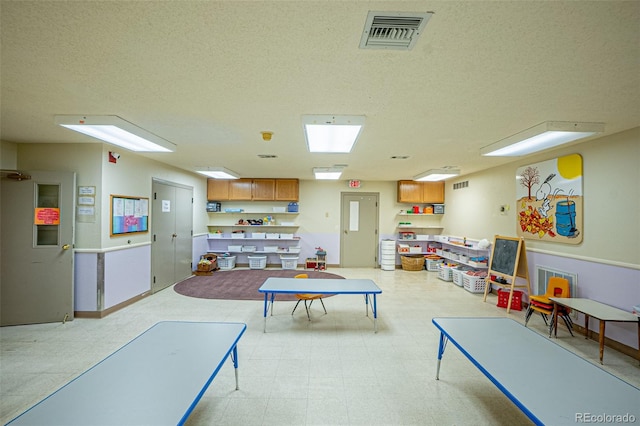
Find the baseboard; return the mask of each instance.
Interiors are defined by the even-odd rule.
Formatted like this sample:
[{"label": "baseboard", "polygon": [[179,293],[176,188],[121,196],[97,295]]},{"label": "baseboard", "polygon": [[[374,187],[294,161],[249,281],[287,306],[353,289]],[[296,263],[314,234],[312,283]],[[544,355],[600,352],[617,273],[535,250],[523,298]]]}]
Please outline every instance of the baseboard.
[{"label": "baseboard", "polygon": [[102,311],[74,311],[74,317],[77,318],[100,319],[105,317],[108,315],[124,308],[135,303],[151,294],[149,291],[122,302],[109,308]]},{"label": "baseboard", "polygon": [[[618,351],[626,355],[636,359],[640,360],[640,350],[611,339],[610,339],[605,336],[604,344],[605,346]],[[581,326],[574,323],[573,326],[573,330],[576,337],[580,337],[584,338],[585,334],[585,328]],[[589,335],[589,339],[594,341],[599,344],[599,333],[595,331],[591,330]]]}]

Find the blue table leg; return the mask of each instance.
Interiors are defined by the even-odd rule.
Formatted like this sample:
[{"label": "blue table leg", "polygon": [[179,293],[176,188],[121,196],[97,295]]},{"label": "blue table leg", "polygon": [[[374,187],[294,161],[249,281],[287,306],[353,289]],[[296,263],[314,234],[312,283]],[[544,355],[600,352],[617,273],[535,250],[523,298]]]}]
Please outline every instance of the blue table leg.
[{"label": "blue table leg", "polygon": [[237,349],[237,345],[233,348],[231,356],[234,366],[236,385],[236,390],[239,390],[238,371],[238,364]]},{"label": "blue table leg", "polygon": [[365,300],[366,314],[367,318],[368,317],[369,307],[369,296],[366,292],[364,295]]},{"label": "blue table leg", "polygon": [[374,332],[377,333],[377,303],[376,294],[373,294],[373,301],[372,310],[374,317]]},{"label": "blue table leg", "polygon": [[268,293],[265,293],[264,300],[264,313],[263,311],[264,319],[264,327],[263,332],[267,333],[266,332],[266,328],[268,309]]},{"label": "blue table leg", "polygon": [[441,362],[442,357],[444,353],[448,339],[443,332],[441,332],[439,344],[438,354],[437,369],[436,376],[436,380],[439,380],[439,373]]}]

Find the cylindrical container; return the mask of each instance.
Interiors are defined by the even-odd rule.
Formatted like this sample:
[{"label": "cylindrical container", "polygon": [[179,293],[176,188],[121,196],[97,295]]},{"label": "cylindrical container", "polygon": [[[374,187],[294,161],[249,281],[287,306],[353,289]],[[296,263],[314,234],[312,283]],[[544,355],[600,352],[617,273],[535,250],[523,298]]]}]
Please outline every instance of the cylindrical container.
[{"label": "cylindrical container", "polygon": [[574,236],[577,231],[575,224],[575,219],[576,215],[575,208],[575,202],[568,200],[566,201],[561,201],[556,204],[556,226],[557,234],[568,237]]}]

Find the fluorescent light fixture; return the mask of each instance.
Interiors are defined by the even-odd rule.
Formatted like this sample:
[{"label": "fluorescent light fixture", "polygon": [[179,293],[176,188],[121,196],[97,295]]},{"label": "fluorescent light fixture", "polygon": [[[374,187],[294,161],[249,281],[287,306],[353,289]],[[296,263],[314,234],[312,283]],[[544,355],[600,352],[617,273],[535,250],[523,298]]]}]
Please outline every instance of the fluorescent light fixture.
[{"label": "fluorescent light fixture", "polygon": [[222,167],[213,167],[209,168],[204,168],[201,170],[197,170],[197,173],[200,173],[212,178],[217,179],[238,179],[239,175],[232,171]]},{"label": "fluorescent light fixture", "polygon": [[342,168],[328,167],[319,167],[317,168],[313,168],[314,176],[315,174],[315,179],[320,180],[338,180],[341,175],[343,170]]},{"label": "fluorescent light fixture", "polygon": [[146,152],[172,152],[176,150],[176,145],[149,132],[115,115],[96,116],[59,115],[55,117],[55,123],[66,128],[76,131],[101,140],[133,151]]},{"label": "fluorescent light fixture", "polygon": [[591,136],[604,131],[604,123],[555,122],[549,121],[535,126],[482,148],[479,153],[484,156],[517,156],[530,154],[539,151],[551,148],[573,141]]},{"label": "fluorescent light fixture", "polygon": [[460,174],[460,170],[454,169],[434,169],[427,171],[418,175],[413,178],[414,181],[437,181],[444,180],[448,178],[456,176]]},{"label": "fluorescent light fixture", "polygon": [[364,124],[365,116],[312,115],[303,115],[303,125],[308,148],[310,152],[329,153],[350,153],[359,135]]}]

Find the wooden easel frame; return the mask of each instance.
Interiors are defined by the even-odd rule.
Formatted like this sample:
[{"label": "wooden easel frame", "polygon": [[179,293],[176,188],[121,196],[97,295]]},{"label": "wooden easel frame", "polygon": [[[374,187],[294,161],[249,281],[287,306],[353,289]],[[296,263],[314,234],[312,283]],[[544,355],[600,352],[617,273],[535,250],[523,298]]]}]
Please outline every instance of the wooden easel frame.
[{"label": "wooden easel frame", "polygon": [[[492,248],[487,275],[483,301],[486,302],[487,296],[493,284],[503,288],[509,288],[509,295],[507,307],[507,313],[510,312],[513,294],[515,288],[526,288],[528,296],[531,294],[528,266],[526,255],[525,242],[523,238],[502,236],[496,235],[494,241]],[[504,272],[492,270],[495,251],[499,240],[517,241],[518,245],[514,261],[515,261],[512,275],[506,274]],[[501,276],[508,280],[507,284],[501,283],[491,279],[491,275]],[[518,277],[525,280],[524,284],[515,285]]]}]

